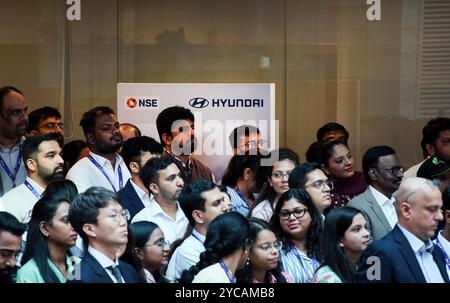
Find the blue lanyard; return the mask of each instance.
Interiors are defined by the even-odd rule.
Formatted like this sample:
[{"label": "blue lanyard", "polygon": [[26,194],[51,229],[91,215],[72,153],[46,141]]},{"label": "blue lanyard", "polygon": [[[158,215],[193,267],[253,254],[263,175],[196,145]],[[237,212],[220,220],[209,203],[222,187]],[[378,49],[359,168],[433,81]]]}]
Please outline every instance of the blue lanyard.
[{"label": "blue lanyard", "polygon": [[442,251],[444,255],[447,267],[450,269],[450,260],[443,247],[438,238],[438,236],[436,239],[436,243]]},{"label": "blue lanyard", "polygon": [[227,275],[228,279],[229,279],[230,283],[236,283],[235,279],[232,274],[230,270],[226,264],[225,264],[223,260],[219,260],[219,263]]},{"label": "blue lanyard", "polygon": [[234,188],[234,189],[240,198],[244,201],[246,206],[247,206],[247,209],[251,207],[250,206],[247,202],[246,198],[245,197],[241,191],[236,185]]},{"label": "blue lanyard", "polygon": [[19,171],[20,166],[22,162],[22,148],[20,147],[19,151],[19,155],[17,161],[16,167],[13,174],[9,168],[6,163],[0,155],[0,164],[3,168],[13,183],[13,187],[17,187],[16,186],[15,180]]},{"label": "blue lanyard", "polygon": [[197,240],[204,246],[204,242],[196,235],[193,233],[192,232],[192,236]]},{"label": "blue lanyard", "polygon": [[29,180],[25,180],[24,183],[28,189],[32,192],[37,199],[40,199],[41,197],[41,196],[36,190],[28,181]]},{"label": "blue lanyard", "polygon": [[[109,177],[104,170],[96,160],[90,155],[88,155],[89,160],[96,166],[105,177],[112,187],[115,192],[117,192],[117,191],[113,183],[110,179]],[[123,187],[123,180],[122,171],[120,166],[120,164],[118,168],[119,180],[119,189],[122,189]]]},{"label": "blue lanyard", "polygon": [[[302,259],[300,255],[296,246],[294,245],[292,245],[291,248],[293,251],[298,260],[299,260],[300,264],[304,271],[306,276],[307,282],[308,283],[310,283],[312,280],[312,276],[308,271],[305,265],[304,264]],[[314,267],[314,263],[315,261],[313,257],[311,260],[313,264],[313,268]]]}]

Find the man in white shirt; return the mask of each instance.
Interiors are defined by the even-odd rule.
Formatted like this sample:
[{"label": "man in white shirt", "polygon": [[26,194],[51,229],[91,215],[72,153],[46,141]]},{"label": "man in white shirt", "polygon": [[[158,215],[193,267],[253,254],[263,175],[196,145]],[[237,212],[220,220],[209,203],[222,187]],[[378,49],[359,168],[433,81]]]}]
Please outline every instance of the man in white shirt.
[{"label": "man in white shirt", "polygon": [[32,137],[26,140],[23,145],[23,158],[28,174],[28,176],[23,184],[11,190],[2,197],[2,202],[7,212],[12,213],[21,223],[28,223],[31,218],[31,212],[35,204],[40,198],[43,192],[49,183],[55,180],[60,180],[64,178],[63,164],[64,164],[61,154],[61,148],[58,142],[59,136],[56,134],[47,134],[47,135]]},{"label": "man in white shirt", "polygon": [[368,282],[395,283],[450,283],[446,268],[443,252],[429,239],[434,235],[439,222],[443,219],[441,211],[442,204],[442,196],[440,192],[432,182],[422,178],[412,177],[402,181],[398,190],[394,193],[398,222],[392,231],[380,240],[372,242],[362,254],[357,276],[358,280]]},{"label": "man in white shirt", "polygon": [[393,193],[398,189],[402,180],[404,170],[394,149],[388,146],[376,146],[368,149],[363,156],[362,163],[365,178],[369,186],[366,191],[351,200],[347,205],[359,209],[367,218],[370,231],[374,240],[382,239],[394,227],[398,220],[394,205]]},{"label": "man in white shirt", "polygon": [[183,237],[186,231],[188,224],[188,220],[179,205],[178,198],[183,188],[184,184],[183,180],[180,175],[180,171],[176,165],[172,163],[170,159],[164,158],[151,158],[144,166],[141,170],[140,175],[141,179],[145,187],[154,195],[154,202],[142,210],[133,218],[132,223],[142,221],[148,221],[156,223],[162,230],[166,239],[171,243]]},{"label": "man in white shirt", "polygon": [[121,156],[116,153],[122,145],[122,137],[118,129],[119,124],[116,120],[114,112],[111,108],[102,106],[94,108],[83,114],[80,123],[83,129],[88,146],[90,150],[89,156],[82,159],[75,164],[68,172],[66,178],[74,182],[80,193],[85,191],[92,186],[100,186],[110,190],[116,192],[123,188],[126,183],[131,176],[129,171]]},{"label": "man in white shirt", "polygon": [[27,111],[28,107],[25,103],[24,97],[21,91],[14,87],[10,86],[0,88],[0,197],[13,188],[23,183],[27,175],[27,172],[22,159],[22,146],[26,132],[28,123]]},{"label": "man in white shirt", "polygon": [[230,207],[225,199],[223,194],[215,184],[208,180],[197,180],[186,185],[183,189],[179,197],[179,202],[181,207],[189,220],[189,224],[193,229],[192,234],[183,241],[173,254],[167,268],[166,277],[170,280],[174,282],[180,278],[183,271],[196,264],[200,260],[200,255],[205,249],[203,245],[209,225],[213,219],[220,215],[229,211]]},{"label": "man in white shirt", "polygon": [[133,267],[119,260],[128,241],[127,213],[121,206],[117,200],[117,195],[110,191],[101,187],[92,187],[83,193],[78,195],[76,199],[72,202],[69,212],[69,221],[73,227],[88,246],[87,251],[82,260],[69,278],[67,282],[90,283],[139,283],[138,275]]},{"label": "man in white shirt", "polygon": [[139,172],[146,162],[153,157],[161,157],[163,150],[162,145],[152,138],[145,136],[131,138],[124,142],[122,150],[122,156],[131,173],[131,177],[123,189],[119,191],[120,203],[124,209],[128,210],[130,214],[130,220],[145,207],[150,206],[150,205],[154,199],[153,196],[146,187],[139,176]]}]

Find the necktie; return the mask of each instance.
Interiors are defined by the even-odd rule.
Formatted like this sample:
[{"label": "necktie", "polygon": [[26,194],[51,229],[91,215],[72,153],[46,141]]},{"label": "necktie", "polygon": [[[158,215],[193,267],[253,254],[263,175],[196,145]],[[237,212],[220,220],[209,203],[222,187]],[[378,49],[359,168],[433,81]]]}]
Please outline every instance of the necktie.
[{"label": "necktie", "polygon": [[111,270],[112,273],[115,278],[116,278],[118,284],[119,283],[124,283],[124,281],[121,274],[120,270],[118,266],[109,266],[108,269]]}]

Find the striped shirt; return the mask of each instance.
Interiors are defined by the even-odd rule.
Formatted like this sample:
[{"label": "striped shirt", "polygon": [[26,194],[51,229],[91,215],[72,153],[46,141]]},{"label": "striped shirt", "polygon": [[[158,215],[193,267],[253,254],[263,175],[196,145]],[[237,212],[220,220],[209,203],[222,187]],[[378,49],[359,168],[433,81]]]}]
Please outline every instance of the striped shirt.
[{"label": "striped shirt", "polygon": [[318,261],[314,258],[310,258],[305,254],[299,250],[295,246],[288,252],[282,251],[281,255],[281,259],[283,267],[283,271],[287,272],[293,279],[293,283],[311,283],[315,272],[320,265]]},{"label": "striped shirt", "polygon": [[241,213],[243,216],[247,217],[249,213],[250,209],[250,207],[233,188],[227,186],[227,192],[230,196],[232,205],[232,209],[230,210]]}]

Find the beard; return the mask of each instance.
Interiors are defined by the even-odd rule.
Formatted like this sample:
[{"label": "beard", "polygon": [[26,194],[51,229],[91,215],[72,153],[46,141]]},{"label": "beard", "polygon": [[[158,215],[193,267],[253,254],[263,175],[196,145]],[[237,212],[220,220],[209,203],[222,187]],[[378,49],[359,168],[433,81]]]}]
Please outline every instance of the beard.
[{"label": "beard", "polygon": [[59,166],[51,171],[48,169],[43,167],[38,164],[38,169],[39,175],[42,179],[48,183],[49,183],[56,180],[60,180],[64,179],[64,167],[63,165]]},{"label": "beard", "polygon": [[122,143],[123,143],[122,139],[119,141],[111,139],[111,140],[106,142],[104,141],[96,140],[96,147],[98,152],[102,154],[108,154],[115,153],[122,147]]},{"label": "beard", "polygon": [[14,283],[16,282],[17,274],[17,267],[6,267],[8,268],[0,269],[0,283]]}]

